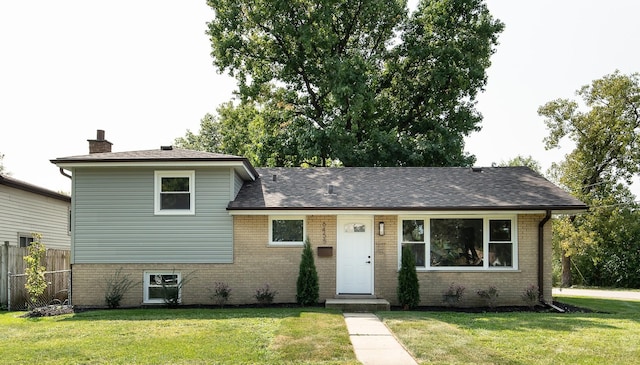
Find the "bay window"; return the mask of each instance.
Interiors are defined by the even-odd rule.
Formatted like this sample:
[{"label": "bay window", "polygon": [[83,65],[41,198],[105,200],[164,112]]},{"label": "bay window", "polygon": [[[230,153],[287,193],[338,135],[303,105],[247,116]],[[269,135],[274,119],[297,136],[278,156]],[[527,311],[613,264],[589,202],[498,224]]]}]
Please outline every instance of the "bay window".
[{"label": "bay window", "polygon": [[459,269],[463,270],[478,269],[517,269],[516,248],[515,217],[507,217],[413,217],[401,218],[401,246],[410,248],[415,256],[417,268],[432,269]]}]

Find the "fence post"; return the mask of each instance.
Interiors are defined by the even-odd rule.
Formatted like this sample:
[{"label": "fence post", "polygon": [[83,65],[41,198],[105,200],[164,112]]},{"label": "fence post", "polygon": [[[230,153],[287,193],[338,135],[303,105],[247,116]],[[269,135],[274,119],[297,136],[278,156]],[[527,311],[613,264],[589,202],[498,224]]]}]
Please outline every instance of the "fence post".
[{"label": "fence post", "polygon": [[7,303],[7,307],[8,311],[11,311],[11,273],[9,270],[7,277],[7,299],[8,297]]},{"label": "fence post", "polygon": [[9,283],[9,276],[5,277],[9,270],[9,263],[8,253],[9,241],[4,241],[4,243],[0,249],[0,305],[5,303],[9,301],[8,291]]}]

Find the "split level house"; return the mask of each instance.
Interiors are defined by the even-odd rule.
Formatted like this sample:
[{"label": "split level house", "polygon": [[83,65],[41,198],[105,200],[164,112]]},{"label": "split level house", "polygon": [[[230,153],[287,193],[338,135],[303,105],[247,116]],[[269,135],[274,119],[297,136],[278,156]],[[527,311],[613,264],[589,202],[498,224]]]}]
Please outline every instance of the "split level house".
[{"label": "split level house", "polygon": [[527,167],[457,168],[419,167],[256,168],[244,157],[164,147],[145,151],[111,152],[111,143],[104,139],[104,131],[98,131],[98,139],[89,141],[91,154],[53,159],[53,163],[72,174],[72,303],[77,306],[104,307],[104,282],[119,269],[137,283],[122,300],[123,307],[162,303],[161,286],[174,285],[189,275],[190,281],[179,289],[182,304],[210,304],[215,282],[227,283],[232,290],[229,304],[255,303],[255,290],[267,284],[277,292],[274,302],[293,303],[296,299],[296,285],[303,244],[308,237],[313,250],[319,279],[320,303],[342,297],[382,298],[398,305],[396,289],[402,246],[409,247],[415,254],[422,306],[442,305],[442,293],[453,283],[466,287],[468,295],[460,305],[472,306],[483,304],[475,292],[493,285],[500,291],[500,305],[522,305],[521,295],[528,286],[537,285],[543,301],[551,301],[552,214],[572,214],[588,207]]}]

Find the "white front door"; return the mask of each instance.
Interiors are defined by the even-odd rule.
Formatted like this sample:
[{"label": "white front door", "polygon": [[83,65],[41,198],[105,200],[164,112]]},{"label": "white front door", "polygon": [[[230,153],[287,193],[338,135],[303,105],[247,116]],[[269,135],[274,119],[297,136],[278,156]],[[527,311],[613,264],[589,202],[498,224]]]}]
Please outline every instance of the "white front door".
[{"label": "white front door", "polygon": [[373,275],[374,271],[373,244],[373,217],[363,217],[339,216],[337,220],[337,294],[360,294],[364,295],[369,294],[373,294]]}]

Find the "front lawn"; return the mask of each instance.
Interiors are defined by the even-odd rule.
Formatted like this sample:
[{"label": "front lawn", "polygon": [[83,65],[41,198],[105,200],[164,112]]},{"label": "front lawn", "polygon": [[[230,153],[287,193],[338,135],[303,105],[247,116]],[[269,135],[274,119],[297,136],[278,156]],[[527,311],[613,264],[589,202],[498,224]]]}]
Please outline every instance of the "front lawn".
[{"label": "front lawn", "polygon": [[350,342],[342,314],[338,312],[315,308],[279,308],[253,309],[145,309],[91,311],[61,316],[36,318],[20,318],[20,312],[0,313],[0,353],[3,364],[31,363],[36,364],[226,364],[357,364]]},{"label": "front lawn", "polygon": [[629,302],[618,300],[561,298],[561,302],[600,311],[607,308],[609,313],[573,313],[567,314],[526,312],[500,313],[418,312],[379,312],[378,315],[419,362],[425,364],[617,364],[628,364],[640,358],[640,302]]}]

